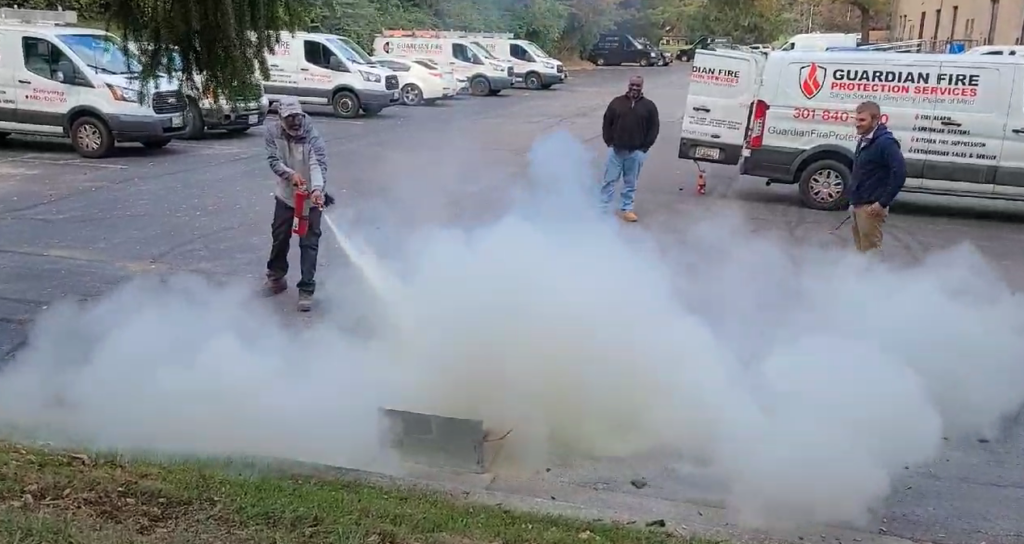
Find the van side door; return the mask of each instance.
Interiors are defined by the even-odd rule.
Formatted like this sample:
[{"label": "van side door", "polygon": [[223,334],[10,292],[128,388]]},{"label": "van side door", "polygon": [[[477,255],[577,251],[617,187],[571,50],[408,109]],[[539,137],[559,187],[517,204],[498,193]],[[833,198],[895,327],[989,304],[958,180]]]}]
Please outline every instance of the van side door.
[{"label": "van side door", "polygon": [[1015,195],[1024,195],[1024,67],[1016,66],[1014,70],[1014,78],[1005,128],[1005,134],[994,180],[994,194]]},{"label": "van side door", "polygon": [[350,68],[341,56],[330,46],[318,39],[304,38],[302,42],[303,46],[303,56],[299,62],[299,71],[297,95],[301,102],[317,104],[330,104],[336,78],[342,73],[350,74]]},{"label": "van side door", "polygon": [[693,62],[684,110],[678,158],[683,159],[722,164],[736,165],[740,161],[747,130],[750,108],[761,82],[761,59],[758,54],[727,50],[698,50]]},{"label": "van side door", "polygon": [[[16,122],[16,99],[18,94],[18,90],[15,83],[14,70],[0,70],[0,129],[8,127]],[[10,31],[0,31],[0,58],[5,57],[16,50],[15,38]]]},{"label": "van side door", "polygon": [[272,52],[266,56],[270,78],[264,82],[264,91],[269,100],[277,100],[284,96],[295,96],[297,92],[298,67],[295,58],[296,52],[293,45],[299,41],[285,35]]},{"label": "van side door", "polygon": [[[921,100],[933,102],[930,139],[925,161],[922,187],[940,189],[944,187],[928,180],[959,182],[988,185],[994,184],[999,158],[1002,148],[1013,83],[1014,71],[1011,66],[1000,64],[986,64],[973,60],[943,60],[934,80],[927,85],[916,86]],[[990,192],[991,188],[980,189],[984,192]]]},{"label": "van side door", "polygon": [[[17,110],[16,121],[34,132],[50,134],[63,134],[66,115],[72,106],[81,103],[81,90],[87,87],[92,89],[92,84],[85,79],[77,80],[74,75],[65,75],[59,68],[63,65],[77,66],[61,46],[47,37],[24,35],[20,38],[21,58],[8,59],[8,65],[15,66],[14,77],[17,91],[16,106]],[[74,73],[79,75],[79,70],[75,68]]]}]

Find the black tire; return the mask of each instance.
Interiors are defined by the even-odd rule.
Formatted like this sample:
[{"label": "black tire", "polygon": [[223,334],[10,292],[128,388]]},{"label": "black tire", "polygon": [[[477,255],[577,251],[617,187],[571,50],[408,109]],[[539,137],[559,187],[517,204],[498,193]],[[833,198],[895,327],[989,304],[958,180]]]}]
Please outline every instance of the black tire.
[{"label": "black tire", "polygon": [[551,89],[553,86],[553,84],[545,84],[541,86],[541,89],[546,90]]},{"label": "black tire", "polygon": [[595,63],[598,66],[605,66],[606,64],[606,60],[602,57],[597,57]]},{"label": "black tire", "polygon": [[371,107],[369,108],[364,108],[363,112],[366,116],[370,116],[370,117],[378,115],[384,109],[379,107]]},{"label": "black tire", "polygon": [[77,119],[71,126],[70,134],[73,148],[80,155],[86,158],[96,159],[108,156],[115,146],[115,140],[109,128],[102,120],[87,115]]},{"label": "black tire", "polygon": [[531,90],[540,90],[543,86],[543,81],[541,77],[538,73],[534,72],[530,72],[525,75],[524,79],[524,83],[527,88]]},{"label": "black tire", "polygon": [[152,140],[141,143],[145,148],[153,150],[164,149],[171,141],[170,137],[165,139]]},{"label": "black tire", "polygon": [[500,94],[501,92],[501,90],[495,90],[493,89],[488,92],[488,96],[496,96]]},{"label": "black tire", "polygon": [[197,101],[193,98],[189,97],[187,100],[187,107],[184,116],[185,132],[183,136],[184,139],[197,139],[202,138],[205,132],[205,122],[200,108]]},{"label": "black tire", "polygon": [[[812,163],[802,172],[798,184],[799,193],[803,204],[812,209],[826,211],[834,211],[848,208],[848,198],[851,175],[849,168],[843,163],[830,159],[824,159]],[[835,188],[836,184],[841,184],[837,192]]]},{"label": "black tire", "polygon": [[420,106],[424,101],[422,89],[415,84],[409,83],[402,87],[401,95],[403,104],[410,106]]},{"label": "black tire", "polygon": [[349,91],[341,90],[336,93],[332,98],[332,106],[334,114],[338,117],[346,119],[350,119],[358,117],[360,111],[361,105],[360,101],[357,95]]},{"label": "black tire", "polygon": [[645,67],[651,66],[650,65],[650,59],[647,57],[642,57],[639,61],[640,66]]},{"label": "black tire", "polygon": [[239,134],[244,133],[249,131],[251,127],[233,127],[229,128],[226,128],[225,131],[232,134]]},{"label": "black tire", "polygon": [[478,76],[470,81],[470,88],[471,94],[475,96],[486,96],[490,94],[492,89],[489,81],[487,78]]}]

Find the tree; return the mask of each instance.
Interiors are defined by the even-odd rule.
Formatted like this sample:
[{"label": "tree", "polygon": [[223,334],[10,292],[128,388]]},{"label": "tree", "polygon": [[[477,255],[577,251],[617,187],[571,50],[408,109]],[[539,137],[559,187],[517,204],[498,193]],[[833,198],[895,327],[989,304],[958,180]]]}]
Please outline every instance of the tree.
[{"label": "tree", "polygon": [[878,15],[887,10],[890,6],[889,0],[848,0],[848,3],[856,9],[860,15],[860,23],[861,43],[868,43],[870,40],[870,32],[872,28],[873,15]]}]

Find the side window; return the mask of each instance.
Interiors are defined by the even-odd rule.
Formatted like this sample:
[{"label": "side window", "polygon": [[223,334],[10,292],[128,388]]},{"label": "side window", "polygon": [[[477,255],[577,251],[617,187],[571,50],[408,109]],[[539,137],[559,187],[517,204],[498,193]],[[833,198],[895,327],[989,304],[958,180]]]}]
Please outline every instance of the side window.
[{"label": "side window", "polygon": [[389,69],[396,72],[406,72],[410,71],[410,67],[406,64],[398,61],[387,60],[385,61],[380,61],[380,64]]},{"label": "side window", "polygon": [[533,62],[532,56],[530,54],[524,47],[518,44],[510,44],[510,55],[514,58],[518,60],[529,62]]},{"label": "side window", "polygon": [[624,42],[625,50],[630,51],[636,50],[636,48],[632,42],[631,40],[625,40]]},{"label": "side window", "polygon": [[304,52],[305,60],[311,64],[324,69],[329,69],[330,65],[330,59],[336,55],[326,46],[320,42],[304,40]]},{"label": "side window", "polygon": [[982,55],[1003,55],[1003,52],[1000,50],[993,50],[995,51],[991,51],[982,53]]},{"label": "side window", "polygon": [[453,43],[452,46],[453,57],[458,60],[462,62],[473,63],[473,59],[470,51],[465,44],[457,43]]},{"label": "side window", "polygon": [[[44,39],[29,37],[23,37],[22,42],[25,69],[32,73],[49,80],[64,83],[65,76],[60,70],[60,63],[72,64],[70,58],[59,48],[50,42]],[[66,84],[73,84],[73,81],[67,81]]]}]

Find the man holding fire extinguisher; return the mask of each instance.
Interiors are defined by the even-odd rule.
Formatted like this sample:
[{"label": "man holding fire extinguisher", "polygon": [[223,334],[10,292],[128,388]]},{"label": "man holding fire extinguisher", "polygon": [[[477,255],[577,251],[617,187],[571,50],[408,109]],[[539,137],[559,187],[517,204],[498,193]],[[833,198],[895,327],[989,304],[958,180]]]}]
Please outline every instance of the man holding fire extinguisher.
[{"label": "man holding fire extinguisher", "polygon": [[265,145],[270,168],[277,177],[274,215],[272,225],[272,246],[268,260],[264,296],[274,296],[287,290],[288,255],[292,233],[299,235],[301,279],[298,283],[298,310],[305,313],[311,310],[314,291],[322,212],[330,198],[325,196],[325,182],[327,170],[326,146],[296,98],[284,97],[277,104],[279,123],[268,123],[265,130]]}]

